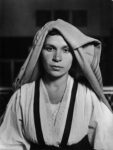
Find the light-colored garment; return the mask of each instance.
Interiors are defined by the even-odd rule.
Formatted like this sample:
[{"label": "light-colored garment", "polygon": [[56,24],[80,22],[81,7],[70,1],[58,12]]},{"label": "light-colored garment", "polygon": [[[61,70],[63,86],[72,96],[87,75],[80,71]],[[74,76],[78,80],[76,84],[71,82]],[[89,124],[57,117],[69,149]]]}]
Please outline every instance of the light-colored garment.
[{"label": "light-colored garment", "polygon": [[[70,134],[68,141],[68,145],[74,144],[79,142],[84,136],[88,134],[89,140],[96,150],[113,150],[113,118],[112,114],[105,104],[97,99],[97,97],[94,92],[93,92],[84,85],[78,83],[76,98],[74,109],[72,122]],[[14,93],[9,103],[2,123],[0,127],[0,150],[30,150],[30,145],[28,141],[31,141],[35,143],[38,143],[36,136],[36,132],[35,128],[33,108],[34,100],[34,96],[35,82],[24,85]],[[52,109],[51,108],[53,104],[51,106],[45,85],[41,79],[40,84],[40,110],[41,124],[44,137],[46,144],[53,145],[57,146],[60,142],[62,137],[69,105],[71,95],[71,91],[74,80],[69,76],[66,89],[61,103]],[[54,114],[55,110],[57,113]]]}]

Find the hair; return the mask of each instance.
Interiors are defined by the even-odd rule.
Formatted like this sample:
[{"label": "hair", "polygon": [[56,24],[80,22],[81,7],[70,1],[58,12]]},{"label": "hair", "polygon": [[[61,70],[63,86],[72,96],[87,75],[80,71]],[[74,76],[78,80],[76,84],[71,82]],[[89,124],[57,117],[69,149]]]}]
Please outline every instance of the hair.
[{"label": "hair", "polygon": [[63,37],[61,33],[56,29],[53,29],[49,31],[47,35],[47,37],[50,36],[59,35]]}]

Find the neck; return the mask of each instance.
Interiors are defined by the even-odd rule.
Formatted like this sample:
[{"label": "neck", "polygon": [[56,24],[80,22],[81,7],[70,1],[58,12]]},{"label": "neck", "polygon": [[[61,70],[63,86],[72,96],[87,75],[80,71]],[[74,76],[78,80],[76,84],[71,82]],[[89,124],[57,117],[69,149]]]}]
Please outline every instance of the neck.
[{"label": "neck", "polygon": [[43,77],[43,80],[45,84],[49,86],[53,86],[57,88],[58,87],[60,87],[66,83],[67,83],[68,75],[69,74],[66,74],[61,77],[57,78],[55,78],[51,77],[47,75]]}]

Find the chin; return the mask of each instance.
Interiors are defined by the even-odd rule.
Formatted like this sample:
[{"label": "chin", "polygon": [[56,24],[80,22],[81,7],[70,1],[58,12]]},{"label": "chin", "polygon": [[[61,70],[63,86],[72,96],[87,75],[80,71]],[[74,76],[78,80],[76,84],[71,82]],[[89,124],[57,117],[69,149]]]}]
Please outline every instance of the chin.
[{"label": "chin", "polygon": [[59,78],[64,76],[69,73],[61,73],[57,72],[59,73],[56,72],[54,73],[50,73],[49,75],[54,78]]}]

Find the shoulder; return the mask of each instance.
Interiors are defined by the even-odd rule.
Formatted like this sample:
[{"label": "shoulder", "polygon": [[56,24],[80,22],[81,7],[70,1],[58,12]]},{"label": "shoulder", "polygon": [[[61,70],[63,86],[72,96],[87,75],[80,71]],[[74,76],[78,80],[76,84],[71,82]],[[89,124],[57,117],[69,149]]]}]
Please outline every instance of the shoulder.
[{"label": "shoulder", "polygon": [[93,106],[96,102],[96,104],[99,103],[100,103],[100,101],[97,96],[96,94],[91,87],[87,82],[82,82],[84,81],[80,82],[82,81],[79,82],[78,80],[78,92],[77,92],[80,96],[81,97],[82,96],[85,102],[89,105],[89,103]]},{"label": "shoulder", "polygon": [[85,91],[88,95],[89,93],[91,97],[92,96],[98,97],[97,96],[95,92],[88,81],[88,80],[83,77],[82,77],[77,80],[78,82],[79,87],[80,87],[85,90]]},{"label": "shoulder", "polygon": [[17,112],[17,115],[21,108],[22,112],[26,113],[25,112],[25,110],[28,110],[31,103],[29,102],[34,100],[32,100],[33,98],[34,92],[35,82],[27,84],[26,84],[22,86],[13,93],[12,92],[12,96],[11,96],[9,101],[6,106],[6,112]]},{"label": "shoulder", "polygon": [[35,81],[34,81],[30,83],[27,83],[21,86],[20,90],[28,90],[34,87],[35,85]]},{"label": "shoulder", "polygon": [[34,97],[35,84],[35,80],[34,82],[28,83],[21,86],[19,90],[18,88],[18,90],[20,94],[20,105],[23,107],[27,106]]},{"label": "shoulder", "polygon": [[23,97],[27,96],[27,98],[29,94],[29,96],[34,92],[35,86],[35,81],[33,82],[22,85],[20,89],[21,97]]},{"label": "shoulder", "polygon": [[29,92],[34,89],[35,85],[35,82],[31,82],[33,83],[28,83],[23,85],[12,94],[11,98],[18,97],[22,97],[22,96],[27,94]]},{"label": "shoulder", "polygon": [[12,97],[16,96],[17,95],[21,95],[23,91],[24,92],[27,91],[33,88],[34,86],[35,88],[35,82],[30,82],[32,83],[28,83],[24,84],[19,88],[12,93]]}]

